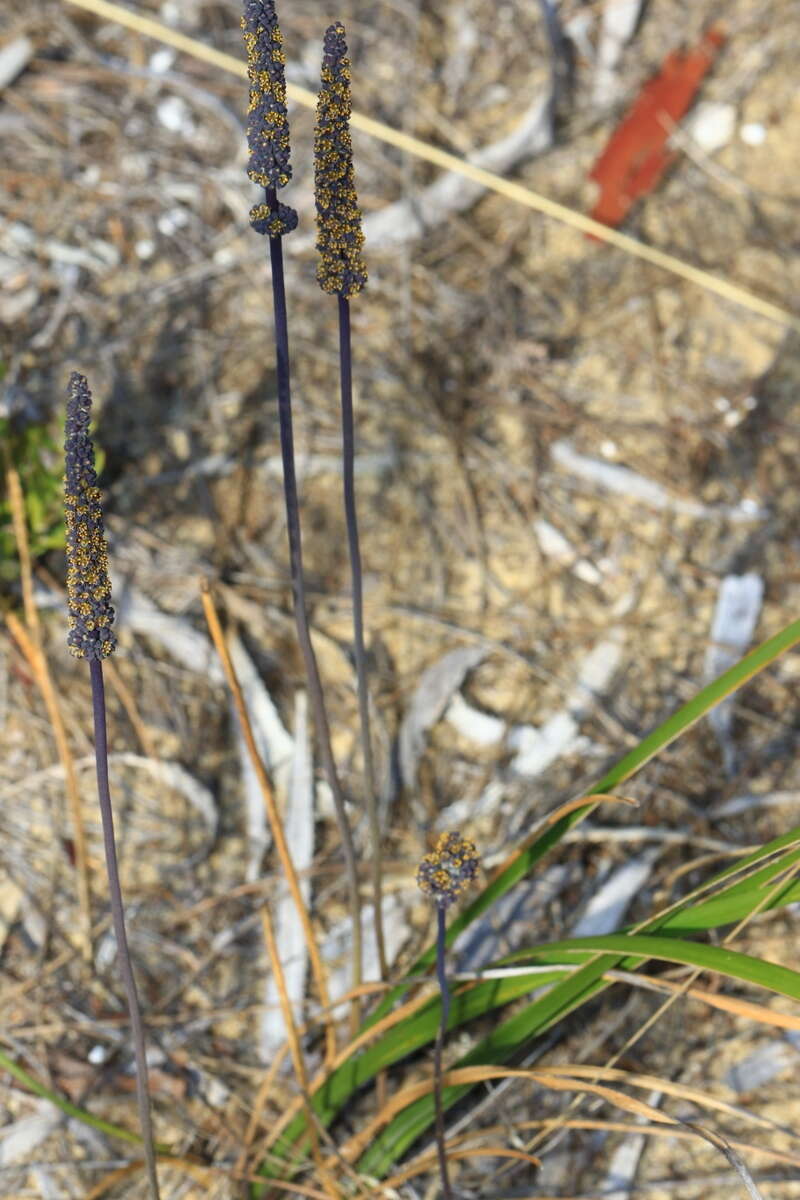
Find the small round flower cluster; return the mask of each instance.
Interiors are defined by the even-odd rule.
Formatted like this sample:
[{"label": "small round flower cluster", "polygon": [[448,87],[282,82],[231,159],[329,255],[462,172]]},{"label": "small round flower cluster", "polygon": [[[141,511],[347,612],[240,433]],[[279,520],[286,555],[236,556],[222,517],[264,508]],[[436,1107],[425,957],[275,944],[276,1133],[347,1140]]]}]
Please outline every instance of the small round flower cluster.
[{"label": "small round flower cluster", "polygon": [[113,631],[114,610],[110,603],[111,587],[108,571],[108,556],[92,441],[89,432],[92,398],[85,377],[73,371],[69,381],[66,426],[65,518],[66,530],[67,592],[70,630],[67,645],[74,656],[99,660],[111,654],[117,645]]},{"label": "small round flower cluster", "polygon": [[366,267],[361,255],[364,239],[355,186],[352,146],[349,125],[351,110],[350,70],[344,27],[338,22],[329,27],[325,35],[315,137],[315,194],[318,236],[317,246],[320,256],[317,271],[317,279],[323,291],[349,299],[363,289],[367,281]]},{"label": "small round flower cluster", "polygon": [[440,836],[433,851],[423,857],[417,873],[417,883],[421,891],[441,906],[446,907],[455,901],[476,877],[480,863],[475,845],[454,831]]},{"label": "small round flower cluster", "polygon": [[279,237],[294,230],[298,223],[298,214],[294,209],[282,203],[276,203],[276,207],[272,208],[269,204],[263,202],[251,208],[249,215],[250,224],[256,232],[273,237]]},{"label": "small round flower cluster", "polygon": [[[247,130],[249,153],[248,177],[256,183],[273,192],[287,184],[291,177],[289,128],[286,101],[285,60],[282,35],[278,24],[273,0],[246,0],[241,24],[247,54],[250,85]],[[268,206],[258,205],[251,213],[251,222],[258,231],[276,236],[289,232],[297,226],[297,214],[291,209],[276,202]],[[271,211],[270,219],[266,220],[262,208]]]}]

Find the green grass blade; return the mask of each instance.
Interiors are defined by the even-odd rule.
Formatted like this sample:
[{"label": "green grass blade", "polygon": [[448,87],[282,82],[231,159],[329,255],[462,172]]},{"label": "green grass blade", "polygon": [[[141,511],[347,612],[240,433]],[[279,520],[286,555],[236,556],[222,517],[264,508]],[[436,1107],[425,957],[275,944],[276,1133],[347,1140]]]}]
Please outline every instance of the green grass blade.
[{"label": "green grass blade", "polygon": [[712,971],[738,981],[752,984],[800,1001],[800,972],[773,962],[748,955],[732,949],[683,939],[641,934],[612,934],[590,937],[569,939],[517,952],[512,957],[516,962],[527,959],[543,964],[579,962],[596,954],[621,953],[625,970],[629,959],[632,967],[641,965],[642,960],[655,959]]},{"label": "green grass blade", "polygon": [[[539,948],[534,953],[539,961],[581,955],[594,958],[501,1025],[468,1054],[458,1061],[457,1067],[504,1063],[524,1044],[548,1028],[609,984],[601,978],[605,972],[620,965],[639,966],[645,959],[659,959],[710,970],[741,982],[747,982],[800,1001],[800,973],[723,947],[713,947],[672,938],[621,934],[601,937],[574,939]],[[387,1172],[393,1163],[430,1125],[434,1116],[432,1097],[427,1096],[404,1109],[372,1144],[359,1163],[359,1168],[365,1173],[379,1177]],[[449,1108],[471,1090],[471,1084],[445,1089],[442,1102]],[[540,976],[536,975],[530,980],[535,985]]]},{"label": "green grass blade", "polygon": [[[311,1101],[322,1123],[328,1124],[356,1089],[373,1079],[377,1073],[430,1044],[436,1036],[440,1017],[440,997],[436,995],[418,1011],[332,1074],[328,1082],[314,1093]],[[534,982],[531,977],[513,977],[497,980],[487,980],[453,994],[448,1030],[453,1029],[527,994],[534,988],[551,983],[563,977],[564,967],[557,967],[551,972],[537,974]],[[276,1153],[283,1147],[286,1152],[305,1127],[305,1117],[301,1113],[287,1129]]]},{"label": "green grass blade", "polygon": [[[593,794],[610,793],[705,715],[717,704],[770,664],[782,653],[800,642],[800,618],[753,650],[730,669],[702,689],[613,766],[591,790]],[[580,822],[597,806],[592,802],[567,815],[538,837],[500,874],[485,887],[480,894],[451,924],[448,930],[448,944],[512,887],[529,873],[548,851],[554,847],[574,825]],[[405,991],[402,986],[389,991],[370,1019],[371,1024],[387,1014]],[[432,944],[408,970],[411,975],[419,974],[433,965],[436,947]]]},{"label": "green grass blade", "polygon": [[[590,790],[596,795],[611,792],[720,702],[800,640],[799,619],[746,655],[740,662],[704,688],[631,750]],[[550,982],[559,979],[549,991],[497,1028],[491,1038],[480,1044],[460,1066],[474,1062],[504,1062],[525,1041],[538,1034],[607,986],[602,975],[619,964],[619,955],[606,955],[572,973],[566,981],[559,971]],[[378,1070],[425,1046],[433,1039],[438,1021],[438,1000],[413,1016],[410,1033],[404,1023],[382,1036],[373,1046],[342,1065],[312,1099],[322,1122],[328,1124],[357,1088],[372,1078]],[[738,919],[756,906],[758,890],[769,877],[770,866],[748,880],[739,881],[734,878],[744,867],[797,841],[800,831],[795,830],[721,872],[712,883],[734,876],[727,898],[724,894],[663,918],[663,929],[680,928],[680,920],[693,920],[706,929],[716,916],[724,923]],[[563,818],[532,841],[451,924],[447,937],[450,942],[535,867],[569,830],[597,807],[594,801]],[[544,984],[542,976],[522,981],[518,978],[482,983],[454,1001],[451,1028]],[[428,1112],[426,1100],[400,1114],[367,1154],[365,1169],[373,1171],[373,1162],[384,1161],[382,1147],[402,1147],[386,1151],[390,1155],[399,1154],[428,1124],[433,1112],[419,1125],[410,1110]],[[402,984],[390,991],[370,1018],[369,1025],[388,1013],[407,990]],[[287,1130],[281,1144],[285,1149],[302,1136],[306,1118],[300,1116]],[[432,946],[410,968],[409,975],[420,974],[433,963],[436,948]],[[409,1112],[408,1127],[418,1130],[407,1141],[400,1133]]]},{"label": "green grass blade", "polygon": [[[794,827],[778,837],[760,846],[749,854],[738,859],[732,864],[711,878],[706,885],[706,889],[712,888],[728,879],[739,875],[750,867],[755,866],[784,850],[790,850],[800,843],[800,826]],[[751,876],[740,882],[734,878],[734,882],[726,890],[730,893],[739,888],[746,890],[755,876]],[[763,869],[768,870],[768,866]]]},{"label": "green grass blade", "polygon": [[[105,1134],[138,1146],[142,1146],[142,1138],[138,1133],[117,1125],[93,1114],[73,1103],[56,1091],[43,1084],[5,1052],[0,1049],[0,1067],[14,1078],[32,1093],[50,1102],[66,1115]],[[168,1155],[174,1153],[172,1148],[164,1144],[157,1144],[156,1149],[159,1154]]]}]

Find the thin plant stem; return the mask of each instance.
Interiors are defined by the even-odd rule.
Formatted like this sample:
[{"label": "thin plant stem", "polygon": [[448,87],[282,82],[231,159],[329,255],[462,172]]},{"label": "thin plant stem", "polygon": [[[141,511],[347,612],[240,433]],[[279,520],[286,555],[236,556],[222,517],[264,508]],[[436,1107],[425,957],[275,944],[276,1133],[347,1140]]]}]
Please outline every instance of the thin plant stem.
[{"label": "thin plant stem", "polygon": [[351,573],[354,644],[362,750],[364,763],[367,809],[372,847],[372,882],[376,940],[381,979],[388,979],[388,970],[383,921],[381,834],[377,798],[376,778],[372,751],[366,657],[364,640],[362,567],[359,537],[354,477],[355,442],[352,388],[352,367],[350,305],[346,297],[338,295],[344,503]]},{"label": "thin plant stem", "polygon": [[442,1099],[442,1054],[449,1016],[451,996],[445,969],[446,941],[446,905],[437,903],[437,924],[436,973],[441,995],[441,1017],[434,1050],[434,1096],[436,1120],[436,1135],[437,1153],[444,1200],[453,1200],[453,1194],[449,1178],[445,1141],[444,1114]]},{"label": "thin plant stem", "polygon": [[148,1078],[144,1032],[133,969],[128,945],[115,842],[113,816],[109,785],[105,696],[102,661],[96,657],[89,660],[92,691],[97,782],[112,916],[117,944],[119,966],[127,998],[134,1048],[136,1071],[136,1088],[146,1171],[152,1200],[159,1200],[159,1189],[156,1167],[156,1158],[149,1099]]},{"label": "thin plant stem", "polygon": [[[295,471],[287,317],[281,237],[269,237],[274,312],[279,422],[291,576],[298,639],[306,670],[310,695],[325,773],[332,793],[342,841],[350,898],[350,911],[352,926],[352,984],[356,989],[362,981],[362,946],[361,911],[355,850],[343,793],[332,752],[330,731],[319,672],[310,634],[306,606],[297,484]],[[356,998],[351,1007],[351,1025],[354,1033],[360,1020],[360,1005]],[[274,188],[266,190],[268,204],[274,210],[277,204]]]}]

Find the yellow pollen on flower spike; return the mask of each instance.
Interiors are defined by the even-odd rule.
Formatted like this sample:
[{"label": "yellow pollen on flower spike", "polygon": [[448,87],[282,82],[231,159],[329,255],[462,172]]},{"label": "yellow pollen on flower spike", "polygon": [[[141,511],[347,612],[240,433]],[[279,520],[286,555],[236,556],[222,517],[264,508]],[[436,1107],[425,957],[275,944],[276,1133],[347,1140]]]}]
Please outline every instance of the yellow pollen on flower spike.
[{"label": "yellow pollen on flower spike", "polygon": [[356,193],[349,122],[351,109],[350,88],[350,70],[344,28],[339,22],[326,31],[315,133],[315,197],[317,213],[318,251],[317,279],[323,291],[349,299],[362,290],[367,281],[366,267],[361,255],[364,239]]},{"label": "yellow pollen on flower spike", "polygon": [[[246,0],[241,21],[244,43],[247,54],[247,69],[250,85],[247,128],[249,155],[247,174],[252,181],[269,190],[276,190],[286,185],[291,177],[288,117],[286,105],[285,56],[282,46],[283,39],[277,23],[273,0]],[[280,236],[296,227],[296,217],[290,218],[284,205],[284,220],[270,223],[270,227],[253,225],[260,232],[269,232],[271,236]]]},{"label": "yellow pollen on flower spike", "polygon": [[417,882],[420,889],[442,907],[446,907],[465,891],[477,874],[479,866],[479,858],[474,844],[464,839],[457,833],[447,833],[440,836],[434,849],[423,857],[417,873]]},{"label": "yellow pollen on flower spike", "polygon": [[100,491],[96,483],[93,446],[89,432],[91,397],[85,378],[74,372],[69,381],[66,429],[65,513],[67,561],[67,595],[69,615],[69,649],[77,657],[100,659],[112,653],[116,644],[112,629],[115,612],[110,604],[111,590]]}]

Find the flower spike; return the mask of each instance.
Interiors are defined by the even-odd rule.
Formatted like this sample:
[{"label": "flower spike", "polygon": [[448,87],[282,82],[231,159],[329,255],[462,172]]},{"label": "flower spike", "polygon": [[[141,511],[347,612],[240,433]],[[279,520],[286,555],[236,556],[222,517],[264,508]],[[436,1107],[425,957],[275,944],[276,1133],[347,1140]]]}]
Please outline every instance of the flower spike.
[{"label": "flower spike", "polygon": [[248,177],[273,193],[268,199],[269,203],[256,205],[251,211],[250,219],[256,231],[278,237],[293,230],[297,224],[297,214],[293,209],[274,200],[274,192],[288,183],[291,177],[289,128],[286,102],[285,59],[282,36],[277,20],[273,0],[245,0],[241,24],[247,54],[250,89],[247,129],[249,152]]},{"label": "flower spike", "polygon": [[73,371],[69,381],[66,426],[65,520],[66,528],[67,587],[70,632],[67,639],[70,650],[76,657],[99,660],[113,653],[117,642],[113,631],[114,610],[110,603],[111,587],[108,571],[108,554],[95,464],[94,449],[89,430],[92,397],[85,377]]},{"label": "flower spike", "polygon": [[442,908],[446,908],[458,898],[475,878],[479,869],[480,861],[475,845],[461,837],[459,833],[451,832],[440,836],[433,851],[423,857],[417,873],[417,884],[422,892],[431,898]]},{"label": "flower spike", "polygon": [[317,217],[319,261],[317,271],[317,279],[323,291],[337,294],[345,300],[360,292],[367,282],[366,266],[361,256],[364,239],[355,186],[352,147],[349,125],[351,110],[350,67],[343,24],[337,22],[330,26],[325,35],[315,137],[315,193]]}]

